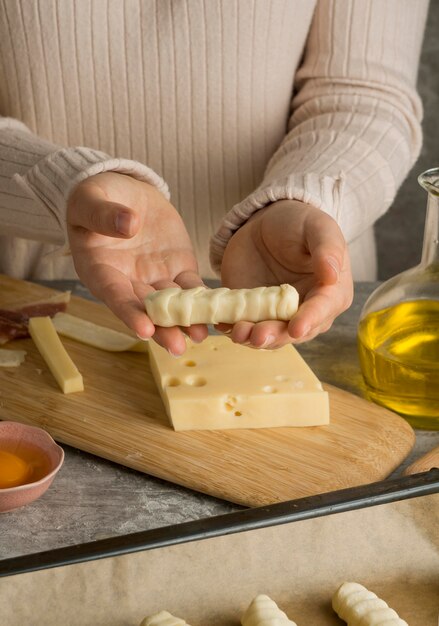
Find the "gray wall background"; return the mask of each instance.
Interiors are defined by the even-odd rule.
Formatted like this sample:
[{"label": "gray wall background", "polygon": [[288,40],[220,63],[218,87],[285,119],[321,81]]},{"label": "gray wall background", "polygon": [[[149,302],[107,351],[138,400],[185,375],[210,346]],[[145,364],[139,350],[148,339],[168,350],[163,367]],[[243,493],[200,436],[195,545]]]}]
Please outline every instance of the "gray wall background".
[{"label": "gray wall background", "polygon": [[418,89],[424,105],[424,118],[423,123],[424,141],[421,155],[401,187],[391,208],[376,224],[375,229],[378,247],[378,264],[379,278],[383,280],[419,263],[421,254],[427,194],[417,183],[417,176],[428,168],[439,167],[439,0],[430,0],[430,7],[422,53],[418,81]]}]

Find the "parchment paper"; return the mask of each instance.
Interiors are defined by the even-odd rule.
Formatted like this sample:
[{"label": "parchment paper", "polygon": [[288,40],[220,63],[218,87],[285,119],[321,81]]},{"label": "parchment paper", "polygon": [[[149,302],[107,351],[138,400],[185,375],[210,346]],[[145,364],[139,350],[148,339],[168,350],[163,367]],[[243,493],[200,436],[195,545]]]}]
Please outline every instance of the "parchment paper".
[{"label": "parchment paper", "polygon": [[437,626],[439,607],[439,494],[340,514],[128,555],[0,579],[0,626],[137,626],[144,616],[165,609],[183,618],[194,626],[237,626],[242,612],[257,593],[267,593],[300,626],[333,626],[342,624],[330,609],[330,598],[340,583],[348,579],[363,583],[383,598],[412,626]]}]

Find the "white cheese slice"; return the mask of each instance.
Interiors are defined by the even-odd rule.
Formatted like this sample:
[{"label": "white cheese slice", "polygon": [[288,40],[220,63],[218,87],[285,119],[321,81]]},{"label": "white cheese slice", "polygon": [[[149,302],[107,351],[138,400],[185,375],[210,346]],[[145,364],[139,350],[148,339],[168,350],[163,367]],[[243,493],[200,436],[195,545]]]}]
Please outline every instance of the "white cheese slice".
[{"label": "white cheese slice", "polygon": [[0,367],[16,367],[20,365],[25,359],[26,351],[20,350],[14,350],[0,349]]},{"label": "white cheese slice", "polygon": [[60,340],[50,317],[34,317],[29,319],[29,332],[38,349],[64,394],[80,391],[84,389],[82,376],[66,351]]},{"label": "white cheese slice", "polygon": [[151,368],[168,415],[175,430],[204,430],[324,425],[329,423],[329,399],[320,382],[296,350],[289,345],[277,350],[255,350],[233,343],[225,336],[210,336],[199,345],[188,341],[187,350],[183,356],[177,358],[172,356],[155,342],[149,342]]},{"label": "white cheese slice", "polygon": [[66,313],[60,312],[53,317],[53,322],[56,330],[59,334],[83,343],[103,350],[115,352],[128,351],[143,352],[147,352],[147,342],[139,340],[127,334],[105,327],[101,326],[89,321]]}]

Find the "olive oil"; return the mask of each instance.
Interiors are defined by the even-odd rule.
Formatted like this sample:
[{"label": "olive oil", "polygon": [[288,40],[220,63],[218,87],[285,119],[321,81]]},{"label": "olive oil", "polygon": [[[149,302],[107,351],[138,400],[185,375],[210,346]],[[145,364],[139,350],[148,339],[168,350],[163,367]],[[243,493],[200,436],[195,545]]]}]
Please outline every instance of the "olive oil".
[{"label": "olive oil", "polygon": [[359,353],[362,370],[370,399],[402,415],[415,427],[435,430],[439,428],[439,300],[420,299],[401,302],[387,308],[369,313],[360,321],[358,335]]}]

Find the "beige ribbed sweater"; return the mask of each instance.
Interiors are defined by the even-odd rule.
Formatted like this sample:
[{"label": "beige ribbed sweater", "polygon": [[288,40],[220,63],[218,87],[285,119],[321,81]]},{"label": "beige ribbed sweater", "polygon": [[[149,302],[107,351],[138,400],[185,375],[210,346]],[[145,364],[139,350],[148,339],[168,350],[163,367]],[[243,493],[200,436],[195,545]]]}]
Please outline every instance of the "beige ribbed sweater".
[{"label": "beige ribbed sweater", "polygon": [[417,68],[427,9],[427,0],[0,0],[0,139],[0,270],[19,277],[50,278],[75,276],[71,257],[46,253],[61,249],[65,242],[65,209],[67,196],[77,182],[94,173],[109,170],[124,172],[157,185],[171,200],[182,215],[195,247],[202,275],[212,276],[209,261],[209,238],[216,232],[210,249],[214,267],[219,268],[223,248],[231,234],[253,211],[277,199],[295,198],[315,205],[336,218],[349,242],[356,279],[374,278],[375,262],[372,225],[389,207],[398,187],[419,154],[421,105],[415,90]]}]

